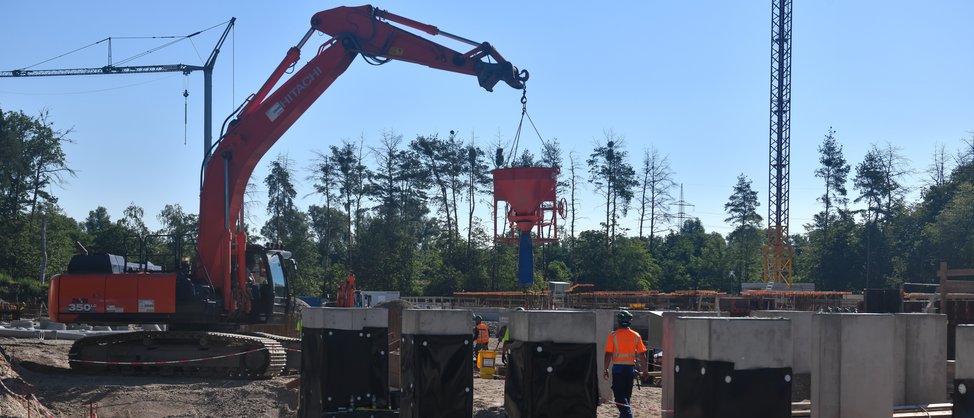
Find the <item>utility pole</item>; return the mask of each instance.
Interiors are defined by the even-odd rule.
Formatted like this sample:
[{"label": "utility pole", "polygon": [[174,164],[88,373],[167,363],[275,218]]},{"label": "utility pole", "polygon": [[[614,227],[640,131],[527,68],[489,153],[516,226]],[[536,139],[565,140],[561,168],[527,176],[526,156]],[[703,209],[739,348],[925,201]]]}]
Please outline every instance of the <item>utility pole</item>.
[{"label": "utility pole", "polygon": [[678,207],[677,219],[678,225],[678,230],[682,229],[685,222],[688,217],[686,213],[686,207],[694,207],[694,205],[689,203],[684,200],[683,185],[681,182],[680,189],[680,196],[679,201],[675,202]]},{"label": "utility pole", "polygon": [[764,269],[763,278],[765,283],[786,282],[791,287],[793,250],[790,245],[788,224],[789,212],[790,156],[790,108],[791,102],[792,0],[772,0],[772,30],[770,106],[769,185],[768,226],[767,245],[763,248],[764,256]]}]

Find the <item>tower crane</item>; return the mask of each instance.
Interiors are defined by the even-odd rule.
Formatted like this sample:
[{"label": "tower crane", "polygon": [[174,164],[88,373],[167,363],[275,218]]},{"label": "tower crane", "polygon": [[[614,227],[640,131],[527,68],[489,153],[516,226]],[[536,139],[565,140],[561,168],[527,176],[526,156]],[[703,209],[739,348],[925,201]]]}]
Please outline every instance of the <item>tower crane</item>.
[{"label": "tower crane", "polygon": [[788,220],[789,216],[790,147],[791,71],[792,0],[772,0],[772,31],[770,109],[769,184],[768,225],[767,242],[764,248],[764,268],[763,279],[769,291],[775,282],[784,282],[791,287],[793,250],[789,242]]},{"label": "tower crane", "polygon": [[[234,26],[236,17],[232,17],[228,22],[225,29],[204,65],[200,66],[183,64],[144,65],[136,66],[116,66],[111,63],[102,67],[33,70],[29,69],[17,69],[6,71],[0,71],[0,77],[30,77],[53,76],[102,75],[113,74],[138,74],[172,72],[178,72],[188,75],[196,71],[202,71],[204,76],[204,138],[203,157],[204,163],[209,157],[209,153],[212,147],[212,77],[215,64],[221,48],[228,35]],[[200,34],[205,31],[197,31],[180,39],[188,39]],[[109,46],[109,62],[111,55],[111,50]],[[188,96],[188,92],[184,92],[184,97]],[[111,38],[107,38],[110,44]]]}]

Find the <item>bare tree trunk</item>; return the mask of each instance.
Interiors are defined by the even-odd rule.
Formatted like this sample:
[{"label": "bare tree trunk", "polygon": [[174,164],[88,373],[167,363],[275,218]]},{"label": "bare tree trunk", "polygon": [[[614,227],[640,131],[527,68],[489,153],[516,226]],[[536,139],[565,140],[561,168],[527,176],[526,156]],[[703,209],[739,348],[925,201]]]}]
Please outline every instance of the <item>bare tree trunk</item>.
[{"label": "bare tree trunk", "polygon": [[46,243],[46,232],[47,220],[46,216],[42,216],[41,239],[41,243],[42,261],[40,273],[40,283],[43,284],[45,283],[46,273],[46,269],[48,262],[48,255]]}]

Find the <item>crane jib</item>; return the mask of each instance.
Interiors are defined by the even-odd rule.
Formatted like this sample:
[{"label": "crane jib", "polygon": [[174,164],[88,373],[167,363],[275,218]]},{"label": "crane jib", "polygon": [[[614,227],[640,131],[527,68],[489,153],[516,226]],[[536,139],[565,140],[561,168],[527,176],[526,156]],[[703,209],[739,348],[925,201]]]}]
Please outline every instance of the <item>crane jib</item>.
[{"label": "crane jib", "polygon": [[269,120],[273,122],[284,112],[285,108],[319,77],[321,76],[322,72],[321,68],[317,66],[301,79],[300,83],[290,90],[284,98],[276,103],[269,109],[265,113]]}]

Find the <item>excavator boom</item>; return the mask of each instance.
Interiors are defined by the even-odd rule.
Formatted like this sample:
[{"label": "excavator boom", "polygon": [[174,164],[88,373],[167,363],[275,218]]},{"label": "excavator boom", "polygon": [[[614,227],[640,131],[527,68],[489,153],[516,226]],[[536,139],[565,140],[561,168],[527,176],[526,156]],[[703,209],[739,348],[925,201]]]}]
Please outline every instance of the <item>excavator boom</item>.
[{"label": "excavator boom", "polygon": [[[395,60],[421,64],[432,68],[476,76],[481,87],[489,91],[501,80],[515,89],[522,89],[528,77],[527,71],[519,71],[487,43],[480,43],[467,53],[461,53],[394,26],[390,21],[399,22],[411,27],[439,32],[435,27],[418,23],[369,6],[335,8],[317,13],[311,20],[311,28],[296,46],[291,48],[271,76],[242,109],[218,143],[204,170],[200,209],[199,254],[201,265],[206,267],[207,279],[222,291],[225,310],[229,313],[245,311],[244,295],[246,272],[239,264],[232,266],[232,259],[242,260],[245,238],[241,227],[241,207],[246,185],[255,167],[264,154],[344,71],[358,55],[378,63]],[[301,49],[315,31],[332,36],[303,67],[294,71],[290,78],[280,83],[281,77],[299,61]]]}]

